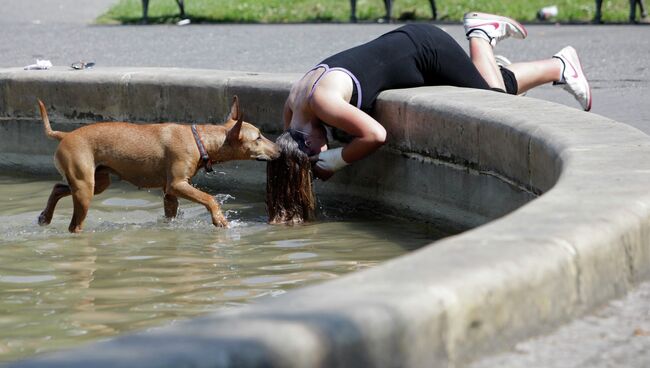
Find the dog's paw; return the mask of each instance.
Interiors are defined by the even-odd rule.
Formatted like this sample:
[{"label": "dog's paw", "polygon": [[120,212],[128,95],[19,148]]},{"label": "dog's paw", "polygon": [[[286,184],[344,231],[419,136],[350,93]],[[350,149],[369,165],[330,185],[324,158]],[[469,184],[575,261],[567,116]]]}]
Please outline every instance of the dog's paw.
[{"label": "dog's paw", "polygon": [[81,233],[83,231],[81,225],[71,224],[68,229],[70,233],[77,234]]},{"label": "dog's paw", "polygon": [[51,218],[47,218],[47,217],[44,212],[40,214],[38,218],[38,224],[41,226],[45,226],[50,224],[51,220]]},{"label": "dog's paw", "polygon": [[220,216],[213,218],[213,225],[219,227],[227,228],[229,227],[229,223],[228,222],[224,216],[220,215]]}]

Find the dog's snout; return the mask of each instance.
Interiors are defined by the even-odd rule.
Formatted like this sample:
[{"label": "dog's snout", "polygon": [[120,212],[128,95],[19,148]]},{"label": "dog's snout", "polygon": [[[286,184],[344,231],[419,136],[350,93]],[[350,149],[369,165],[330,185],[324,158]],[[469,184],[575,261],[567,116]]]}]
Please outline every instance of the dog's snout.
[{"label": "dog's snout", "polygon": [[267,152],[266,152],[269,157],[269,160],[274,160],[279,158],[281,154],[281,150],[279,145],[269,140],[267,142]]},{"label": "dog's snout", "polygon": [[274,147],[275,149],[271,156],[272,161],[273,160],[278,159],[281,155],[281,151],[278,145],[274,144]]},{"label": "dog's snout", "polygon": [[271,151],[264,154],[258,155],[256,158],[257,161],[270,161],[275,160],[279,158],[281,154],[279,147],[275,146],[275,149]]}]

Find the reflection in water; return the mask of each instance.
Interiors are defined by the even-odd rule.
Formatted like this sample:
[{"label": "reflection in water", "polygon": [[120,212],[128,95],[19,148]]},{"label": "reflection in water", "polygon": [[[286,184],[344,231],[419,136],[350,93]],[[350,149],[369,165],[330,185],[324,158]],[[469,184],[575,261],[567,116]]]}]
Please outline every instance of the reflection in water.
[{"label": "reflection in water", "polygon": [[73,345],[123,332],[172,322],[178,319],[253,302],[258,298],[278,296],[295,287],[333,278],[346,273],[368,267],[421,246],[445,235],[433,226],[357,213],[337,218],[331,217],[309,225],[289,227],[267,225],[262,193],[246,193],[216,194],[231,225],[230,229],[215,229],[205,208],[190,202],[181,202],[181,216],[170,223],[163,219],[162,199],[158,192],[139,191],[126,184],[115,184],[106,192],[94,198],[85,227],[85,233],[73,236],[66,231],[73,207],[68,197],[60,201],[50,227],[38,227],[36,220],[47,199],[54,181],[0,177],[0,282],[0,361],[12,360],[35,353]]}]

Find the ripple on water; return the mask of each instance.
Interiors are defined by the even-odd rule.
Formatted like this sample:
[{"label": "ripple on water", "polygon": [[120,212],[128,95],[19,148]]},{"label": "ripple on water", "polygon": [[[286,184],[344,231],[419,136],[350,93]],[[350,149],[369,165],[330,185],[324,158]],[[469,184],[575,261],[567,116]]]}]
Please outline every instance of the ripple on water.
[{"label": "ripple on water", "polygon": [[73,208],[68,198],[61,199],[50,227],[39,227],[36,221],[54,182],[45,180],[0,178],[0,191],[10,197],[0,195],[0,299],[0,361],[16,359],[33,353],[72,345],[137,329],[150,327],[209,312],[253,303],[259,298],[271,298],[287,293],[293,288],[335,278],[345,273],[371,266],[429,242],[441,234],[416,224],[391,220],[328,219],[304,226],[272,226],[267,224],[262,192],[216,195],[231,226],[227,229],[214,228],[205,207],[181,200],[179,217],[171,221],[164,219],[161,195],[155,191],[138,191],[122,183],[115,184],[95,199],[90,209],[84,233],[72,235],[66,232]]},{"label": "ripple on water", "polygon": [[46,275],[24,276],[0,275],[0,283],[21,284],[35,284],[49,281],[56,280],[56,277],[52,275]]}]

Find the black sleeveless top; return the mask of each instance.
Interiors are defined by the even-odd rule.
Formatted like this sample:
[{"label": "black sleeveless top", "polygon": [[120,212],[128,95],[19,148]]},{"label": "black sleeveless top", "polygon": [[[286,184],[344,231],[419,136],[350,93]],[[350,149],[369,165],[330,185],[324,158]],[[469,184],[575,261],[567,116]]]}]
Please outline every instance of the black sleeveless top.
[{"label": "black sleeveless top", "polygon": [[368,113],[372,109],[376,99],[380,92],[389,89],[405,88],[440,84],[436,77],[437,63],[436,48],[446,44],[450,41],[455,42],[451,37],[439,28],[429,24],[409,24],[387,33],[369,42],[336,54],[323,60],[321,64],[325,64],[331,68],[342,68],[352,74],[358,81],[358,85],[353,83],[355,90],[350,103],[357,106],[357,97],[361,97],[360,108]]}]

